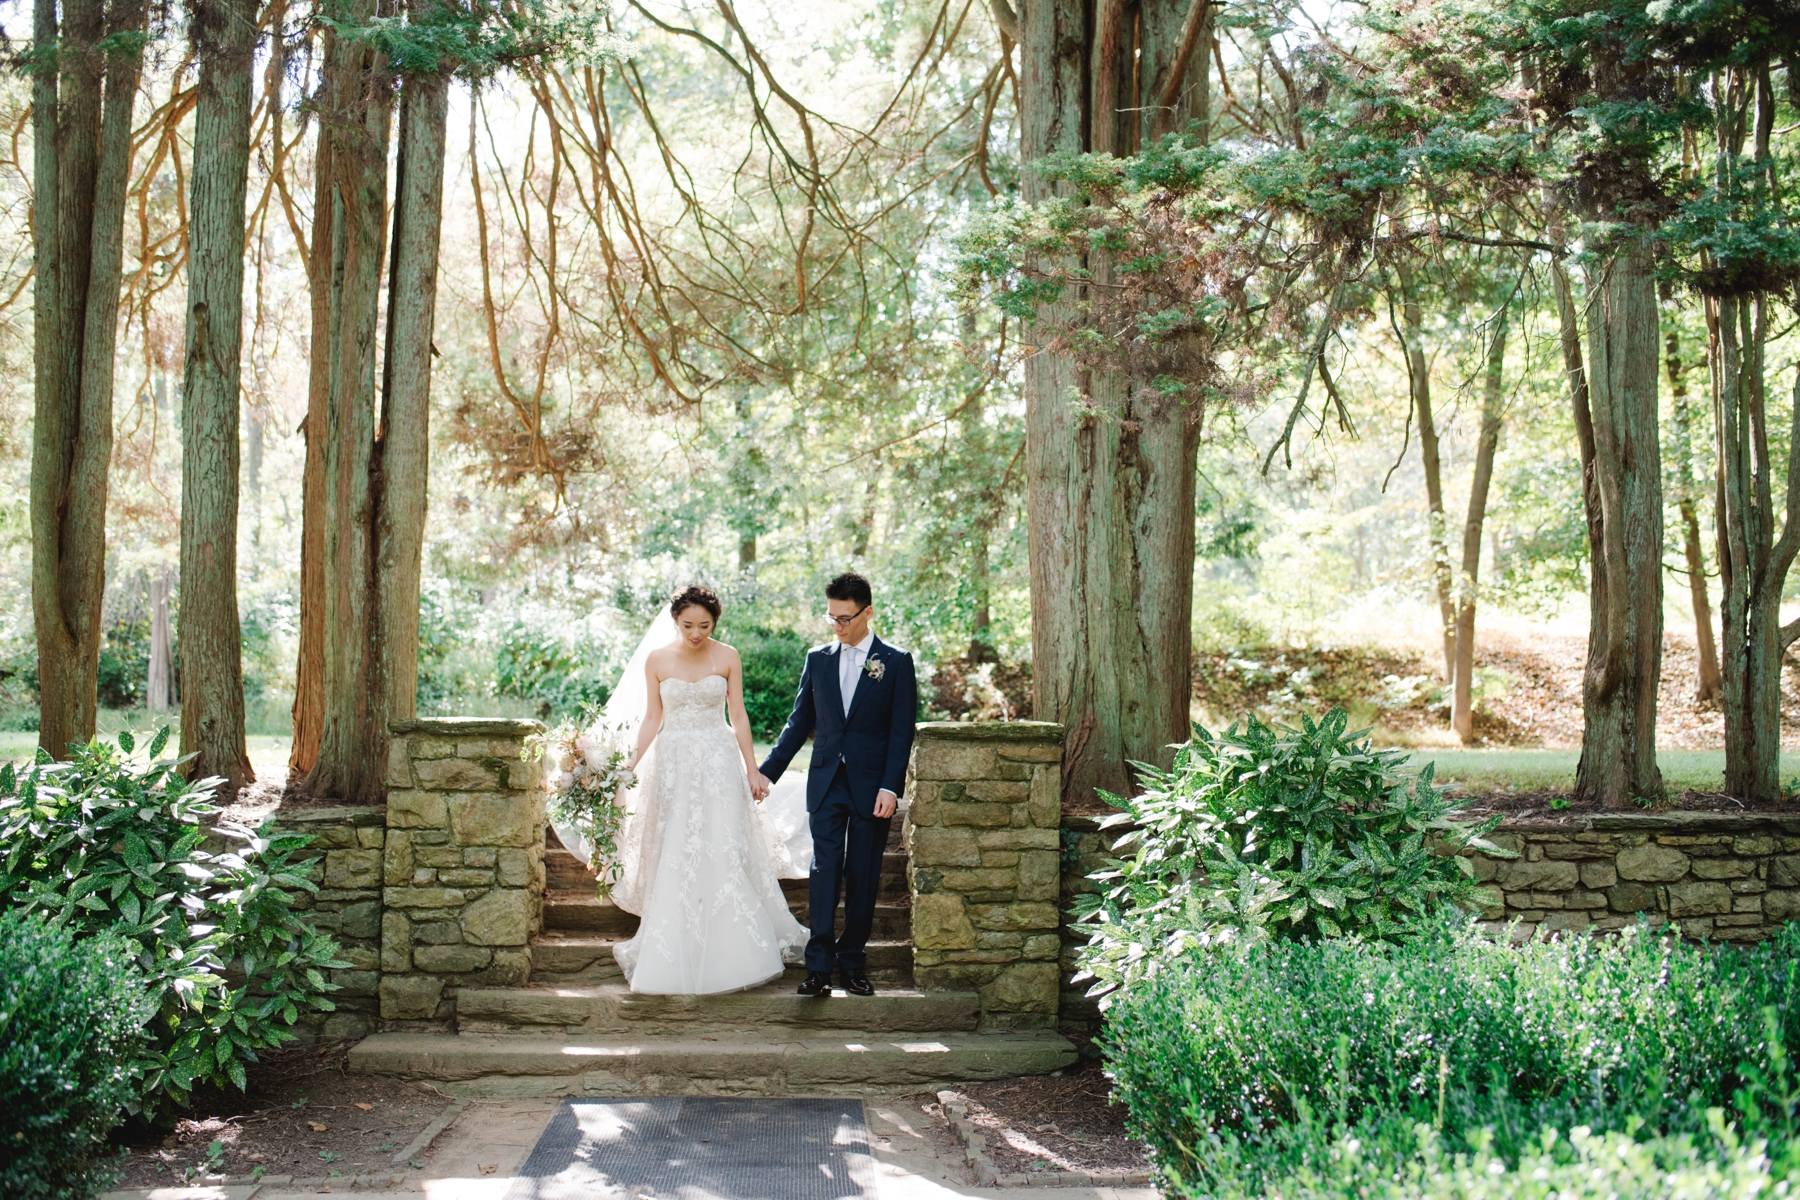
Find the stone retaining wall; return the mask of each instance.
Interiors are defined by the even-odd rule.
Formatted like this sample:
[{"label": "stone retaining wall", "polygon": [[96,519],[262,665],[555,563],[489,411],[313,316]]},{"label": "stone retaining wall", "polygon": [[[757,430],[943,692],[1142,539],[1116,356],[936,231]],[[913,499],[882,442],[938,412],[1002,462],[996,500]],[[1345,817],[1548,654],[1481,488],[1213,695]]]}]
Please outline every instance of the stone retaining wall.
[{"label": "stone retaining wall", "polygon": [[460,984],[519,985],[529,980],[529,938],[541,929],[546,794],[541,763],[522,760],[523,740],[544,728],[531,720],[430,719],[394,723],[387,774],[386,836],[381,865],[380,1016],[385,1024],[447,1021],[454,1013],[455,990]]},{"label": "stone retaining wall", "polygon": [[[1685,937],[1738,941],[1758,941],[1783,922],[1800,917],[1800,815],[1676,811],[1620,813],[1506,822],[1489,840],[1519,854],[1518,860],[1468,852],[1488,906],[1480,914],[1495,932],[1510,928],[1519,938],[1541,931],[1610,931],[1645,917],[1654,925],[1674,922]],[[1065,922],[1078,894],[1099,890],[1086,876],[1101,869],[1122,829],[1099,832],[1098,817],[1070,814],[1062,820],[1063,868],[1059,903],[1066,917],[1061,932],[1062,1025],[1097,1028],[1100,1011],[1083,986],[1070,983],[1087,933]]]},{"label": "stone retaining wall", "polygon": [[1083,927],[1071,925],[1068,916],[1079,895],[1101,891],[1101,886],[1087,877],[1102,869],[1111,854],[1111,846],[1124,830],[1099,831],[1100,815],[1064,814],[1061,826],[1061,871],[1059,904],[1064,921],[1059,930],[1060,952],[1060,1024],[1066,1028],[1097,1031],[1101,1022],[1098,1000],[1085,995],[1092,980],[1079,984],[1069,982],[1077,971],[1076,958],[1080,948],[1086,945],[1089,936]]},{"label": "stone retaining wall", "polygon": [[1800,814],[1646,812],[1590,815],[1566,820],[1509,821],[1490,840],[1521,855],[1517,860],[1470,853],[1487,905],[1482,918],[1497,925],[1519,921],[1524,929],[1576,931],[1617,929],[1646,913],[1654,923],[1673,921],[1685,936],[1749,942],[1768,936],[1774,927],[1800,915]]},{"label": "stone retaining wall", "polygon": [[1055,1025],[1059,998],[1059,914],[1062,725],[1036,722],[966,724],[942,722],[919,725],[907,791],[910,798],[904,836],[908,865],[915,984],[922,990],[975,990],[980,994],[984,1029],[1042,1028]]},{"label": "stone retaining wall", "polygon": [[386,835],[383,808],[368,806],[282,810],[276,827],[312,836],[313,840],[305,853],[323,853],[311,864],[310,877],[320,889],[315,893],[297,892],[295,906],[323,932],[335,936],[341,948],[340,957],[352,964],[328,973],[341,990],[330,994],[336,1011],[303,1016],[306,1034],[313,1038],[338,1039],[358,1038],[374,1030],[378,1017],[382,906],[382,858]]}]

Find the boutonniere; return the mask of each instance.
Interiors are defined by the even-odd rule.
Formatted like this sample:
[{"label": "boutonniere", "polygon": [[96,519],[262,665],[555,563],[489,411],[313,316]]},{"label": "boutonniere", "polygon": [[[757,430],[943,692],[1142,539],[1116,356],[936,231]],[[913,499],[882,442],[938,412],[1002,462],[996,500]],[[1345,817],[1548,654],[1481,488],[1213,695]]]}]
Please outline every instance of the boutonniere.
[{"label": "boutonniere", "polygon": [[881,660],[871,656],[865,662],[861,671],[873,681],[879,682],[885,674],[885,663]]}]

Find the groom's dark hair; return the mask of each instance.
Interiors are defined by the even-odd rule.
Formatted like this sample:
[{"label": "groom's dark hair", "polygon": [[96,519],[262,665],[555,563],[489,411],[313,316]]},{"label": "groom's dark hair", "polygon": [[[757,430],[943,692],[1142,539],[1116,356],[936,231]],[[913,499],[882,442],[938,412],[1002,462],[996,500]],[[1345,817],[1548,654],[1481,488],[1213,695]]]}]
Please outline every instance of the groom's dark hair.
[{"label": "groom's dark hair", "polygon": [[828,599],[852,602],[862,607],[869,607],[872,603],[872,589],[868,580],[861,575],[853,572],[846,572],[836,577],[826,586],[825,593]]}]

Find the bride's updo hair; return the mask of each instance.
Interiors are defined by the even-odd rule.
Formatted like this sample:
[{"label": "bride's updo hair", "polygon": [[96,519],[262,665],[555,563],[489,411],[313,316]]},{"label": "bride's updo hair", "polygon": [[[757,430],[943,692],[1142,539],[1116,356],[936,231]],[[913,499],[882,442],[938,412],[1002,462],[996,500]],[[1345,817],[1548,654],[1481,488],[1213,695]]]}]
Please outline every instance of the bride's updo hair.
[{"label": "bride's updo hair", "polygon": [[685,609],[694,606],[698,606],[706,610],[716,623],[722,614],[722,605],[718,596],[710,589],[699,586],[689,586],[677,592],[672,596],[669,607],[671,617],[677,620]]}]

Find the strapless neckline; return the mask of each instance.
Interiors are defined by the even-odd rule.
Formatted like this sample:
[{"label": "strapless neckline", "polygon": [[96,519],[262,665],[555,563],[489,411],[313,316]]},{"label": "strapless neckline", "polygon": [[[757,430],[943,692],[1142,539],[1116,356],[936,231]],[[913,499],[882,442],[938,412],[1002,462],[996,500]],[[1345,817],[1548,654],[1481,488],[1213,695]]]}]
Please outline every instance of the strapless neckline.
[{"label": "strapless neckline", "polygon": [[698,681],[690,681],[677,677],[665,677],[661,683],[676,682],[686,684],[690,686],[699,686],[711,680],[717,679],[722,681],[726,680],[726,676],[718,674],[711,674]]}]

